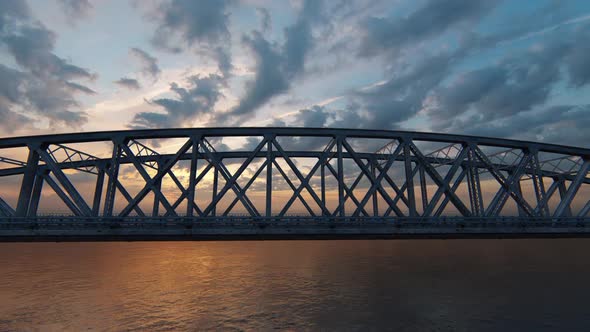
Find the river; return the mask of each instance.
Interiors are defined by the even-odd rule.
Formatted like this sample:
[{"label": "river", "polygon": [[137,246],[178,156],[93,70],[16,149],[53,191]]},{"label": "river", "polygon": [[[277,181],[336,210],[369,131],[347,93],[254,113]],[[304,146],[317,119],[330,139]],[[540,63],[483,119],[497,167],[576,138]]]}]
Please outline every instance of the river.
[{"label": "river", "polygon": [[146,242],[34,243],[0,243],[0,330],[83,331],[251,330],[418,331],[590,331],[590,239],[541,239],[505,240],[350,240],[310,241]]}]

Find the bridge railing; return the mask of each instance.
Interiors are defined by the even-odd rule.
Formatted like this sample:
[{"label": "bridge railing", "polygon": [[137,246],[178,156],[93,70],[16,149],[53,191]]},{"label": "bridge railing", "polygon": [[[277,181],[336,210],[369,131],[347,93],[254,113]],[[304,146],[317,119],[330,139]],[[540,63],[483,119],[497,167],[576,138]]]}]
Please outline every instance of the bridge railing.
[{"label": "bridge railing", "polygon": [[197,218],[193,217],[93,217],[59,216],[39,216],[37,217],[9,217],[0,219],[0,227],[35,225],[39,226],[60,225],[69,227],[99,225],[137,225],[211,225],[242,224],[272,224],[276,225],[281,224],[349,224],[415,224],[434,225],[438,224],[447,225],[478,225],[485,224],[490,225],[517,224],[521,225],[548,224],[583,224],[590,227],[590,217],[561,217],[557,218],[549,217],[526,218],[520,217],[460,217],[456,216],[430,217],[319,217],[300,216],[280,217],[249,217],[241,216]]}]

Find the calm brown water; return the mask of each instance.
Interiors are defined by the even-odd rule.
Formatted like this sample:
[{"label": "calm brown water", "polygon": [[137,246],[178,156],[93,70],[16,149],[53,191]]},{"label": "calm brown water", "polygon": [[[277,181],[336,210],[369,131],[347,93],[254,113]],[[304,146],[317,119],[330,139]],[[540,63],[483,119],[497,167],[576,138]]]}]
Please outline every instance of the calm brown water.
[{"label": "calm brown water", "polygon": [[425,240],[213,242],[67,243],[34,243],[0,244],[0,330],[78,331],[83,330],[295,330],[500,331],[590,331],[590,240],[581,239],[558,240]]}]

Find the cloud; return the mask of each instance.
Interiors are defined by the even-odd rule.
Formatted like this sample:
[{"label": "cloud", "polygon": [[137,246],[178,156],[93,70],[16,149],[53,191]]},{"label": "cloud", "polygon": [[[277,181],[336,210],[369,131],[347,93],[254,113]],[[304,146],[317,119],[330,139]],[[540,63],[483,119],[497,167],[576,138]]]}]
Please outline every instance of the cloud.
[{"label": "cloud", "polygon": [[218,68],[224,78],[229,77],[233,68],[231,56],[228,49],[223,47],[216,47],[213,52],[214,53],[214,57],[218,63]]},{"label": "cloud", "polygon": [[88,0],[59,0],[59,2],[62,7],[71,23],[74,23],[79,20],[83,18],[88,17],[93,8],[92,3]]},{"label": "cloud", "polygon": [[227,8],[232,1],[226,0],[211,1],[201,0],[197,1],[191,0],[174,0],[161,4],[158,9],[158,13],[155,14],[158,24],[153,40],[155,44],[164,47],[169,47],[170,39],[179,33],[182,41],[191,46],[196,43],[204,41],[216,42],[229,36]]},{"label": "cloud", "polygon": [[150,77],[154,80],[157,80],[162,70],[159,67],[157,58],[152,56],[143,50],[135,47],[130,49],[130,54],[140,62],[141,68],[141,72],[145,75]]},{"label": "cloud", "polygon": [[242,97],[237,106],[228,112],[219,114],[219,121],[222,122],[230,121],[235,122],[239,121],[239,117],[252,112],[257,108],[269,100],[271,97],[287,90],[289,86],[288,79],[283,71],[284,61],[283,56],[276,46],[269,42],[259,33],[256,31],[250,36],[244,37],[243,41],[252,51],[256,61],[255,79],[246,83],[246,95]]},{"label": "cloud", "polygon": [[41,23],[32,17],[29,9],[24,2],[16,1],[2,1],[0,5],[0,47],[8,56],[12,57],[18,68],[12,68],[0,64],[0,98],[4,124],[9,133],[26,125],[23,120],[39,116],[43,119],[48,120],[51,127],[61,124],[78,127],[86,122],[86,114],[78,111],[72,111],[80,106],[74,95],[78,93],[95,94],[93,90],[77,82],[71,81],[76,79],[93,80],[96,76],[85,69],[72,64],[53,53],[56,38],[56,34],[48,29]]},{"label": "cloud", "polygon": [[365,20],[361,26],[364,33],[361,43],[360,52],[361,56],[373,56],[385,51],[390,52],[398,52],[405,47],[429,39],[439,37],[452,28],[460,27],[463,23],[472,24],[491,11],[499,2],[484,0],[452,0],[444,1],[432,0],[406,17],[398,18],[391,18],[371,17]]},{"label": "cloud", "polygon": [[[279,118],[275,118],[266,126],[271,127],[284,127],[288,126],[293,127],[316,128],[328,127],[333,128],[363,128],[363,126],[368,120],[355,111],[348,109],[329,109],[328,107],[319,105],[313,105],[313,106],[290,113],[288,117]],[[280,137],[280,145],[287,150],[316,150],[325,147],[328,142],[325,137]],[[244,146],[245,149],[254,149],[259,142],[257,138],[250,138]]]},{"label": "cloud", "polygon": [[450,72],[455,53],[443,53],[427,57],[409,68],[394,71],[392,77],[383,83],[367,90],[359,90],[350,97],[359,107],[368,113],[367,121],[362,124],[367,128],[380,129],[393,129],[401,122],[406,121],[420,111],[423,101],[432,89],[438,86],[447,76]]},{"label": "cloud", "polygon": [[[332,116],[325,107],[314,105],[312,107],[298,111],[293,117],[293,119],[290,125],[308,128],[319,128],[327,126],[329,120]],[[327,143],[326,139],[322,137],[283,137],[281,140],[281,144],[284,149],[291,150],[312,150],[320,148],[326,145]],[[285,126],[285,123],[280,121],[275,121],[275,126]]]},{"label": "cloud", "polygon": [[0,117],[3,121],[0,121],[0,127],[3,132],[10,133],[14,132],[15,129],[20,128],[24,128],[31,127],[34,120],[30,118],[18,113],[11,110],[11,106],[4,101],[5,100],[0,99]]},{"label": "cloud", "polygon": [[0,84],[0,94],[4,100],[13,103],[17,103],[23,92],[20,87],[26,79],[26,74],[19,71],[0,64]]},{"label": "cloud", "polygon": [[4,26],[10,21],[14,19],[25,19],[29,18],[31,14],[30,9],[24,1],[16,0],[5,0],[0,2],[0,27],[4,28]]},{"label": "cloud", "polygon": [[[541,140],[558,140],[558,135],[584,137],[580,129],[576,135],[569,133],[557,134],[561,130],[567,130],[567,123],[577,116],[584,123],[590,114],[582,112],[589,108],[570,105],[553,108],[548,106],[557,87],[575,89],[586,87],[590,79],[590,60],[587,56],[590,50],[590,28],[584,25],[569,34],[552,35],[538,24],[526,23],[481,37],[474,28],[494,9],[495,2],[455,1],[448,2],[429,1],[404,18],[371,18],[360,21],[361,41],[357,59],[363,60],[369,56],[382,56],[385,78],[377,84],[347,93],[341,100],[349,102],[345,110],[318,108],[299,111],[290,124],[304,124],[303,117],[313,114],[318,123],[333,127],[376,129],[397,129],[412,119],[435,131],[478,134],[485,133],[494,136],[537,138]],[[460,66],[473,56],[521,36],[529,36],[532,31],[542,31],[547,38],[524,51],[515,51],[501,60],[477,66],[472,63],[461,71]],[[539,117],[529,132],[515,125],[526,125],[526,117],[519,114]],[[548,7],[540,10],[538,15],[551,18],[548,24],[554,27],[556,21]],[[441,47],[431,47],[444,35],[454,41]],[[541,135],[542,128],[551,128],[552,134]],[[568,121],[555,120],[555,113]],[[559,14],[559,21],[571,22]],[[493,122],[503,125],[487,125]]]},{"label": "cloud", "polygon": [[322,17],[321,2],[309,0],[304,2],[303,6],[294,24],[284,29],[285,41],[282,46],[269,41],[258,31],[254,31],[249,35],[244,36],[242,40],[252,53],[256,62],[254,79],[246,83],[246,93],[240,100],[237,106],[227,112],[219,114],[217,121],[224,123],[239,123],[245,117],[267,102],[273,97],[288,90],[293,80],[303,73],[306,56],[314,45],[312,30],[313,25],[321,23]]},{"label": "cloud", "polygon": [[304,109],[298,112],[298,113],[295,117],[297,122],[303,127],[309,127],[316,128],[325,126],[328,120],[328,115],[325,111],[325,108],[320,106],[315,105],[308,109]]},{"label": "cloud", "polygon": [[263,32],[270,31],[271,29],[272,23],[271,16],[269,12],[266,8],[261,7],[257,7],[259,8],[256,8],[256,13],[260,20],[261,27],[261,31]]},{"label": "cloud", "polygon": [[[388,61],[384,64],[385,80],[379,84],[351,92],[345,97],[350,107],[346,112],[339,112],[342,118],[334,121],[332,125],[347,126],[352,128],[395,129],[403,122],[412,118],[423,108],[423,104],[429,94],[451,75],[455,65],[473,51],[482,47],[483,39],[470,34],[471,28],[475,25],[496,6],[497,2],[462,0],[441,1],[429,0],[405,17],[378,17],[372,16],[361,20],[359,24],[360,41],[357,54],[360,59],[381,55]],[[433,51],[423,46],[427,42],[438,38],[448,33],[458,34],[458,44],[453,48],[444,48]]]},{"label": "cloud", "polygon": [[[54,47],[56,36],[52,31],[48,30],[38,22],[29,25],[13,27],[7,27],[0,35],[0,41],[6,48],[20,66],[28,70],[36,76],[45,77],[52,77],[65,80],[83,78],[88,79],[92,79],[93,75],[85,69],[68,63],[51,52]],[[21,24],[27,22],[17,22]]]},{"label": "cloud", "polygon": [[68,87],[71,91],[76,92],[81,92],[89,95],[93,95],[97,93],[93,90],[83,85],[73,82],[65,82],[66,87]]},{"label": "cloud", "polygon": [[[511,117],[520,113],[534,110],[548,102],[552,92],[557,84],[565,79],[574,88],[581,88],[590,82],[590,60],[587,56],[588,49],[587,45],[590,41],[590,28],[583,26],[568,40],[556,38],[519,54],[507,57],[498,63],[462,73],[447,85],[437,88],[432,94],[427,112],[433,122],[433,129],[449,131],[459,130],[473,123],[487,123],[493,120]],[[563,72],[568,74],[565,78]]]},{"label": "cloud", "polygon": [[157,24],[152,40],[154,46],[175,53],[198,46],[200,52],[205,53],[217,61],[221,73],[226,77],[232,68],[230,51],[231,37],[229,26],[229,6],[235,1],[231,0],[218,0],[214,1],[202,0],[172,0],[160,4],[149,15]]},{"label": "cloud", "polygon": [[559,105],[543,108],[539,110],[522,112],[502,119],[491,122],[480,122],[466,123],[463,132],[470,134],[483,136],[506,137],[517,137],[520,139],[524,139],[536,141],[543,141],[567,145],[582,146],[587,146],[586,142],[590,141],[590,133],[587,129],[590,124],[590,105],[584,104],[582,105]]},{"label": "cloud", "polygon": [[19,128],[29,125],[32,121],[30,118],[17,112],[13,111],[14,105],[22,102],[24,98],[20,85],[26,80],[26,75],[16,70],[12,69],[0,64],[0,120],[0,127],[4,131],[10,133]]},{"label": "cloud", "polygon": [[[428,1],[405,18],[381,18],[371,17],[360,21],[360,41],[358,54],[362,60],[368,56],[387,55],[387,60],[392,59],[384,68],[387,77],[383,82],[368,89],[361,89],[348,93],[344,99],[348,101],[349,109],[336,111],[327,118],[330,126],[354,128],[395,129],[401,123],[415,116],[422,108],[422,104],[431,91],[439,86],[452,72],[453,66],[467,54],[480,46],[472,40],[465,38],[460,39],[460,43],[455,49],[432,52],[421,51],[419,56],[407,54],[409,49],[427,40],[435,38],[446,32],[459,32],[478,23],[479,19],[491,11],[496,4],[486,1],[466,1],[454,0],[444,4],[439,1]],[[261,105],[273,96],[288,90],[291,81],[301,72],[306,54],[313,46],[314,41],[309,21],[302,20],[286,31],[285,54],[291,54],[291,61],[285,61],[282,50],[264,40],[259,34],[248,40],[258,59],[255,80],[247,86],[247,95],[241,101],[239,106],[223,116],[228,117],[250,112]],[[315,20],[327,24],[331,31],[336,29],[323,18],[318,8],[307,8],[303,7],[302,13],[311,13]],[[406,54],[404,57],[399,56],[391,57],[392,54]],[[333,112],[323,108],[317,112]],[[322,40],[330,36],[328,32]],[[260,65],[268,64],[268,69]],[[349,43],[345,39],[341,42]]]},{"label": "cloud", "polygon": [[201,115],[210,116],[214,110],[214,106],[223,95],[220,90],[224,79],[218,75],[211,74],[207,76],[196,75],[189,77],[187,81],[189,87],[185,88],[180,87],[177,83],[172,83],[170,87],[171,92],[177,95],[177,99],[164,98],[154,99],[149,103],[160,108],[165,113],[153,112],[142,112],[135,115],[129,127],[134,129],[141,128],[156,128],[179,127],[187,125],[191,125],[195,121],[196,117]]},{"label": "cloud", "polygon": [[579,31],[571,41],[569,45],[563,46],[567,49],[567,53],[563,58],[569,77],[570,83],[575,87],[581,87],[590,83],[590,60],[588,56],[590,52],[590,29],[586,24]]},{"label": "cloud", "polygon": [[114,81],[114,83],[122,87],[132,90],[139,90],[141,87],[138,81],[135,79],[124,77],[116,81]]},{"label": "cloud", "polygon": [[419,114],[426,115],[430,129],[437,131],[501,137],[511,137],[576,145],[580,145],[589,138],[586,128],[590,121],[589,105],[570,105],[548,106],[557,87],[577,89],[587,86],[590,79],[590,61],[586,45],[590,45],[590,26],[581,26],[566,39],[562,35],[548,38],[524,51],[513,53],[496,62],[464,71],[457,71],[455,67],[469,56],[483,47],[479,40],[466,38],[454,49],[412,58],[410,62],[397,62],[388,74],[389,78],[377,84],[357,90],[347,95],[348,105],[345,110],[316,106],[296,112],[286,120],[276,120],[270,125],[320,126],[373,129],[394,129]]}]

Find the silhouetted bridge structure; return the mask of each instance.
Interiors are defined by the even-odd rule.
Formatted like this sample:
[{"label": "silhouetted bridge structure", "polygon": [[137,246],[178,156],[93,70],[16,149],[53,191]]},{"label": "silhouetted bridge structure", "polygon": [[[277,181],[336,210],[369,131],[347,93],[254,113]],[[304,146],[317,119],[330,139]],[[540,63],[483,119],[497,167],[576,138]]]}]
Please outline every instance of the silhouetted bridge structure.
[{"label": "silhouetted bridge structure", "polygon": [[184,239],[376,237],[481,237],[582,236],[590,235],[590,149],[495,138],[416,132],[314,128],[193,128],[189,129],[138,130],[64,134],[0,139],[0,239],[7,241],[37,240]]}]

